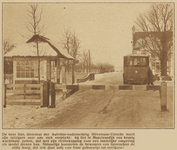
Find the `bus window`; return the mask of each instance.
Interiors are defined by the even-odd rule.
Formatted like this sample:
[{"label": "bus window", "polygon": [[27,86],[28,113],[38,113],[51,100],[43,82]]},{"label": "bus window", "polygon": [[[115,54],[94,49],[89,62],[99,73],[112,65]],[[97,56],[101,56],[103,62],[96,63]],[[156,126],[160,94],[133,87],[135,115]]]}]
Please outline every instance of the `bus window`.
[{"label": "bus window", "polygon": [[126,67],[130,66],[128,67],[134,66],[141,67],[142,65],[142,67],[150,65],[149,64],[149,60],[148,59],[150,58],[146,57],[124,57],[124,66]]},{"label": "bus window", "polygon": [[134,58],[133,65],[136,66],[146,66],[147,65],[147,61],[146,58]]},{"label": "bus window", "polygon": [[142,58],[142,65],[145,66],[146,64],[146,58]]},{"label": "bus window", "polygon": [[134,58],[134,63],[135,67],[136,65],[140,65],[139,58]]},{"label": "bus window", "polygon": [[127,58],[127,64],[128,66],[132,66],[133,64],[133,59],[131,58]]}]

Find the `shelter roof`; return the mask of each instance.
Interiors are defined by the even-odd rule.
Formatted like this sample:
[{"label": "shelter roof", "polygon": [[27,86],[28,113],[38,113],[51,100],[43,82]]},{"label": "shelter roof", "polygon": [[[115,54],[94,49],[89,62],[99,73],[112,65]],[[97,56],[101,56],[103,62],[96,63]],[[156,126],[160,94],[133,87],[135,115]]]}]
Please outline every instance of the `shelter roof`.
[{"label": "shelter roof", "polygon": [[36,35],[35,35],[24,44],[20,46],[15,48],[3,56],[7,57],[20,56],[20,57],[37,56],[37,51],[35,42],[38,40],[39,46],[39,56],[57,56],[61,58],[70,59],[74,59],[70,54],[58,44],[57,43],[53,41],[48,38],[42,36]]}]

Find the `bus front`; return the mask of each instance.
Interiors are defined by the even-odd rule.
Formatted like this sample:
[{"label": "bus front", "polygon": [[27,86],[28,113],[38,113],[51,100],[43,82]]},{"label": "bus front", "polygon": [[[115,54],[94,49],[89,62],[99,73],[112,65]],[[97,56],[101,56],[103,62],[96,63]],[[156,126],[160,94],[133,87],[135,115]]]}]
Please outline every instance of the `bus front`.
[{"label": "bus front", "polygon": [[124,84],[147,84],[148,80],[148,72],[149,60],[149,56],[145,55],[138,55],[133,54],[125,56],[124,57],[124,71],[123,76]]}]

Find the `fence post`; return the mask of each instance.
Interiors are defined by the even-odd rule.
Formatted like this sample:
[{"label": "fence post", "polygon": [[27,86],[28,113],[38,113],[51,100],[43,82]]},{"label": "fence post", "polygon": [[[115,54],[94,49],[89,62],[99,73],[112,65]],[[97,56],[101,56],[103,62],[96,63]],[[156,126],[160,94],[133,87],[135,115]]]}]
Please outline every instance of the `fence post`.
[{"label": "fence post", "polygon": [[63,99],[66,99],[67,91],[67,89],[65,88],[63,88]]},{"label": "fence post", "polygon": [[51,84],[51,108],[55,108],[55,85],[52,81]]},{"label": "fence post", "polygon": [[48,81],[44,81],[43,94],[43,105],[44,107],[48,107],[49,105],[49,82]]},{"label": "fence post", "polygon": [[95,80],[95,74],[93,73],[90,74],[90,79],[88,80]]},{"label": "fence post", "polygon": [[6,84],[4,84],[3,91],[3,106],[5,109],[6,105]]},{"label": "fence post", "polygon": [[44,90],[43,92],[43,87],[44,85],[42,83],[40,88],[41,90],[41,108],[44,104],[44,100],[43,95]]},{"label": "fence post", "polygon": [[161,85],[161,91],[160,92],[161,96],[160,94],[161,102],[161,109],[162,111],[166,111],[167,109],[167,83],[166,82],[162,82]]}]

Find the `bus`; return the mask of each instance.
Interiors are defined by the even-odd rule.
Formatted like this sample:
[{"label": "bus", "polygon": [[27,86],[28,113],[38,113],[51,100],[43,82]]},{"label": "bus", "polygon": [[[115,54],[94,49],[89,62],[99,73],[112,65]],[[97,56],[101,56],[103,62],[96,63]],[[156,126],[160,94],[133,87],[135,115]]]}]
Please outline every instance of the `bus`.
[{"label": "bus", "polygon": [[124,84],[147,84],[148,82],[148,75],[149,61],[149,57],[148,55],[140,54],[130,54],[125,56],[124,56],[123,79]]}]

